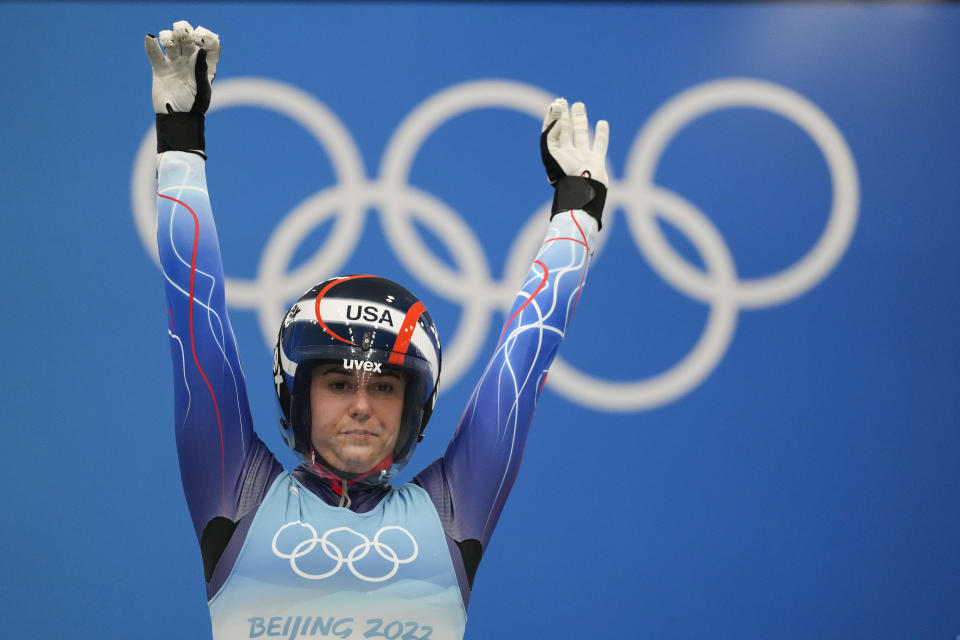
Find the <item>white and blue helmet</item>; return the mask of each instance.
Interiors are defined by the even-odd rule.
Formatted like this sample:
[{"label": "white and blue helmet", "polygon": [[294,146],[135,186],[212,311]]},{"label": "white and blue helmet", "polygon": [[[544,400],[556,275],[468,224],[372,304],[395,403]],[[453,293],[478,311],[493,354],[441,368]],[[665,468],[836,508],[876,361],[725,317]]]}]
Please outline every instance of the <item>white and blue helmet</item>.
[{"label": "white and blue helmet", "polygon": [[274,353],[274,383],[281,412],[280,429],[286,443],[308,462],[312,454],[311,431],[310,377],[317,364],[344,361],[344,365],[351,361],[380,363],[403,373],[406,383],[400,430],[393,456],[393,463],[385,477],[390,478],[408,462],[423,434],[436,400],[441,366],[441,349],[438,334],[430,315],[419,300],[405,288],[387,279],[372,275],[346,275],[326,280],[306,292],[288,311],[283,319]]}]

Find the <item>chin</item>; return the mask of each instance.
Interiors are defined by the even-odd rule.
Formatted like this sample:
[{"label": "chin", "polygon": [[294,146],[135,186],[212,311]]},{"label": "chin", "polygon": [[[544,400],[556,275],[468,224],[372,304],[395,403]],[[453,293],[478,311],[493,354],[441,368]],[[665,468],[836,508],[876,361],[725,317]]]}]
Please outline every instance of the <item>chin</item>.
[{"label": "chin", "polygon": [[357,457],[342,457],[344,468],[341,470],[351,473],[363,473],[373,468],[384,456],[377,457],[373,456],[365,456],[361,458]]}]

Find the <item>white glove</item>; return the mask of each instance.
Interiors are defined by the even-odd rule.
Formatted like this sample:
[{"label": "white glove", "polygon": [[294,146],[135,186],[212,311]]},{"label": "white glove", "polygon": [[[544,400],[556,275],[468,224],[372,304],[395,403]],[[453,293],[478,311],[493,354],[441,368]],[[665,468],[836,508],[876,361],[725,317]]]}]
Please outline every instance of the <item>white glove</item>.
[{"label": "white glove", "polygon": [[[155,113],[162,114],[181,112],[205,112],[209,104],[211,88],[220,54],[220,44],[218,35],[200,26],[195,31],[187,21],[178,21],[173,26],[173,30],[161,30],[158,38],[148,34],[145,39],[145,49],[153,69],[152,99]],[[166,48],[166,54],[160,47]]]},{"label": "white glove", "polygon": [[[565,98],[556,98],[547,109],[541,133],[545,134],[546,149],[558,167],[547,167],[548,179],[552,185],[564,175],[591,178],[608,187],[608,178],[605,165],[605,155],[607,150],[609,135],[609,126],[606,120],[597,121],[594,143],[590,145],[589,126],[585,106],[582,102],[575,102],[569,111]],[[549,159],[543,157],[546,166]]]},{"label": "white glove", "polygon": [[584,104],[578,101],[572,105],[572,118],[565,99],[557,98],[549,107],[544,119],[540,140],[541,155],[550,184],[554,186],[555,192],[552,208],[552,215],[565,211],[576,209],[585,211],[597,220],[598,228],[602,227],[601,220],[608,182],[605,159],[609,136],[609,125],[604,119],[597,122],[594,142],[590,144],[589,125]]}]

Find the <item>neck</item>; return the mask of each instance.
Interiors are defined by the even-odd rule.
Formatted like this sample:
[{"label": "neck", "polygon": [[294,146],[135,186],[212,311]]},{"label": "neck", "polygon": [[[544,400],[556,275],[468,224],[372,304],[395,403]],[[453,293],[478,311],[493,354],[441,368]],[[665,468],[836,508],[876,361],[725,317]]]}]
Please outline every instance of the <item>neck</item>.
[{"label": "neck", "polygon": [[357,473],[343,471],[328,463],[323,457],[318,455],[311,445],[310,451],[311,463],[308,465],[311,471],[324,478],[337,481],[346,481],[348,486],[379,474],[379,478],[372,478],[378,482],[382,482],[393,463],[393,453],[389,454],[371,469],[365,472]]},{"label": "neck", "polygon": [[[321,466],[319,472],[316,465],[305,463],[293,471],[294,477],[320,499],[332,506],[344,506],[357,513],[365,513],[375,508],[391,488],[389,482],[367,483],[356,480],[352,481],[337,475],[327,468]],[[349,500],[349,507],[345,498],[344,492]]]}]

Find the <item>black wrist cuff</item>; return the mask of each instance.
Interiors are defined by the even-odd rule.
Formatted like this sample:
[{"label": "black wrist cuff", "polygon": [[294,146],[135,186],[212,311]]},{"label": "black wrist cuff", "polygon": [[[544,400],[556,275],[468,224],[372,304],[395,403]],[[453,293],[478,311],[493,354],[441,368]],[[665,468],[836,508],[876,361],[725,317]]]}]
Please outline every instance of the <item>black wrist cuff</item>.
[{"label": "black wrist cuff", "polygon": [[601,182],[588,178],[576,176],[565,176],[554,183],[555,193],[552,208],[551,219],[558,213],[575,209],[583,210],[598,221],[598,231],[602,226],[601,218],[606,196],[607,189]]},{"label": "black wrist cuff", "polygon": [[201,152],[205,150],[204,126],[204,113],[178,112],[167,114],[156,114],[157,152],[162,153],[166,151],[182,151]]}]

